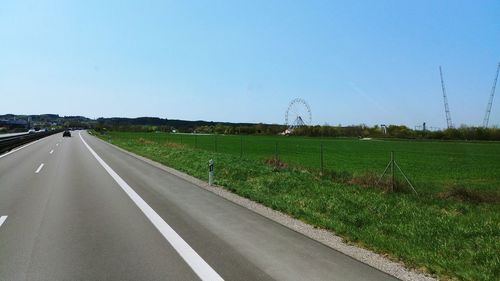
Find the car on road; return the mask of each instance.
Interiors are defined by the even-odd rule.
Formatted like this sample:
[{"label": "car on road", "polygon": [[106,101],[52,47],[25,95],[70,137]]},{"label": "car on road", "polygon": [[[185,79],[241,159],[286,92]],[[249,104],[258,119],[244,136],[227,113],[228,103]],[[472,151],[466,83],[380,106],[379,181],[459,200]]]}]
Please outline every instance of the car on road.
[{"label": "car on road", "polygon": [[71,137],[71,134],[69,130],[65,130],[63,133],[63,137]]}]

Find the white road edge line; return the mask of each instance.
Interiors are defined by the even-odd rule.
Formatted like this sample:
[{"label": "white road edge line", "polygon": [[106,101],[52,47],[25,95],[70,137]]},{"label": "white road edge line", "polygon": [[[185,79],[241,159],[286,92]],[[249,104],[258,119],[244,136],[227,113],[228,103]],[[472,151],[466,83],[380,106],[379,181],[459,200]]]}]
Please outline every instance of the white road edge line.
[{"label": "white road edge line", "polygon": [[41,163],[40,165],[35,172],[37,174],[40,172],[44,165],[44,163]]},{"label": "white road edge line", "polygon": [[52,154],[54,152],[53,148],[49,153],[50,154]]},{"label": "white road edge line", "polygon": [[6,220],[8,216],[1,216],[0,219],[0,228],[2,225]]},{"label": "white road edge line", "polygon": [[212,268],[187,244],[152,208],[106,163],[99,156],[84,140],[80,132],[79,133],[80,139],[91,153],[101,165],[110,175],[138,207],[151,222],[184,260],[201,280],[223,280],[221,276]]},{"label": "white road edge line", "polygon": [[39,139],[39,140],[34,141],[18,148],[12,150],[2,155],[0,155],[0,158],[2,158],[8,155],[20,150],[29,146],[38,142],[42,140],[43,139]]}]

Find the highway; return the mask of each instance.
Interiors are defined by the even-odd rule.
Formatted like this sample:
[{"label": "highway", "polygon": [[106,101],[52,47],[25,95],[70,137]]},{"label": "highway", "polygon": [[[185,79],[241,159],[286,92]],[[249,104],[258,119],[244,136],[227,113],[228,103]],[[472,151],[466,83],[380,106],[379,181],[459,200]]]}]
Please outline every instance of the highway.
[{"label": "highway", "polygon": [[85,132],[72,132],[72,138],[62,138],[62,134],[52,135],[9,153],[0,156],[0,280],[257,280],[393,280],[397,279],[347,256],[195,185],[127,154]]}]

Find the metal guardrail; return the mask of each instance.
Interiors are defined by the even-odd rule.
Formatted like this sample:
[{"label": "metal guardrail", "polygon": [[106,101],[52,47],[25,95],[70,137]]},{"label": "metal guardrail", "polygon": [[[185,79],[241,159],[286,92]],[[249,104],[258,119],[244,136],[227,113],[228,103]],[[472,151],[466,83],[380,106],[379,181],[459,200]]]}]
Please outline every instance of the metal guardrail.
[{"label": "metal guardrail", "polygon": [[40,133],[26,134],[13,136],[0,138],[0,154],[1,154],[21,145],[40,139],[47,136],[62,132],[62,130],[54,130],[56,131],[38,132]]},{"label": "metal guardrail", "polygon": [[16,136],[25,135],[30,133],[28,132],[21,132],[19,133],[12,133],[0,134],[0,139],[5,138]]}]

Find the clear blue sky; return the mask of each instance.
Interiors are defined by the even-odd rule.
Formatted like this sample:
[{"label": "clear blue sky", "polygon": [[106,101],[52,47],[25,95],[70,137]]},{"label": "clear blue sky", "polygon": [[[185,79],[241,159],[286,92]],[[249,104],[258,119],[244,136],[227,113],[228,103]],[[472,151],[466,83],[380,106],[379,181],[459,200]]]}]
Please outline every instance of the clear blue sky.
[{"label": "clear blue sky", "polygon": [[[405,124],[411,127],[425,121],[429,126],[446,127],[438,68],[443,66],[453,120],[455,124],[481,125],[497,64],[500,60],[500,1],[399,1],[255,1],[35,1],[7,0],[0,2],[0,113],[82,115],[95,118],[118,116],[130,117],[149,116],[194,120],[283,123],[288,101],[299,96],[310,102],[314,124]],[[500,125],[500,88],[493,105],[490,123]]]}]

